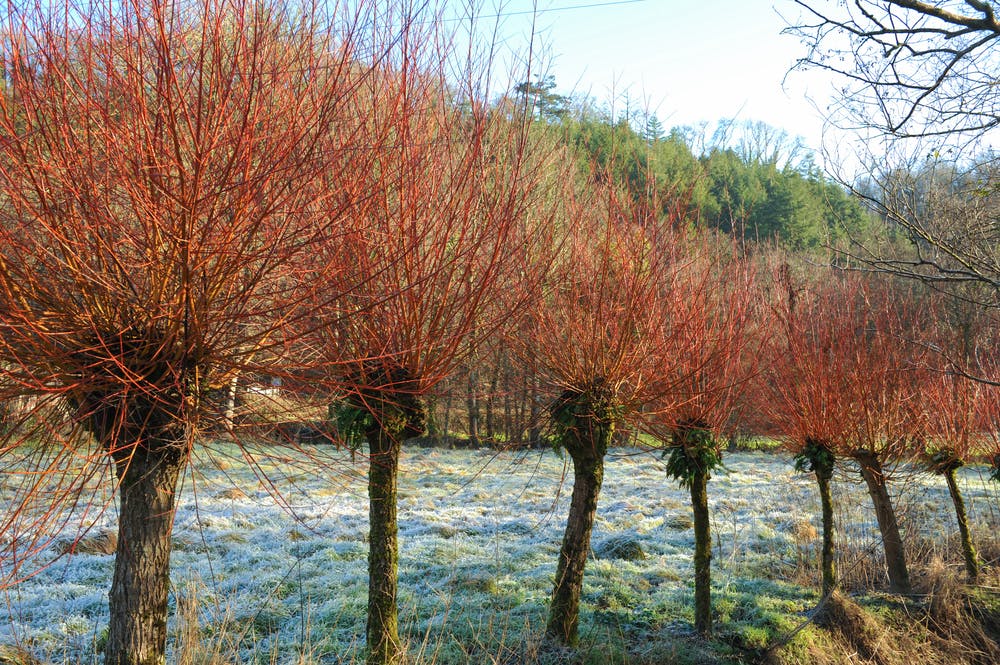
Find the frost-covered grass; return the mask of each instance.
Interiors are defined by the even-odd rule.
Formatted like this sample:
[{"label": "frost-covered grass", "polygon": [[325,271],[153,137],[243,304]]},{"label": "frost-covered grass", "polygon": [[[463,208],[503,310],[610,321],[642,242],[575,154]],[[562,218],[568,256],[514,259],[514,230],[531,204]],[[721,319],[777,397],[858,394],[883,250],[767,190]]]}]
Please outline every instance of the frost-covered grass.
[{"label": "frost-covered grass", "polygon": [[[233,454],[198,461],[185,481],[174,530],[172,615],[173,659],[193,641],[215,646],[224,662],[265,663],[321,662],[356,662],[363,650],[367,586],[367,499],[363,458],[332,451],[330,466],[323,474],[285,464],[262,468],[278,485],[271,490]],[[401,623],[412,653],[424,662],[452,663],[533,662],[537,658],[571,489],[571,473],[554,452],[456,451],[406,448],[399,487]],[[616,662],[630,652],[632,662],[655,662],[685,647],[691,628],[693,534],[687,492],[668,480],[656,454],[616,449],[609,457],[593,538],[594,545],[624,535],[640,543],[647,557],[633,561],[592,559],[586,571],[581,622],[583,652],[593,652],[592,662]],[[819,507],[812,477],[796,473],[783,455],[736,452],[709,484],[713,524],[714,605],[721,645],[758,649],[793,628],[817,601],[815,561],[818,555]],[[64,557],[7,592],[9,621],[0,628],[0,643],[20,642],[51,662],[95,662],[105,625],[112,556],[80,554]],[[956,526],[943,480],[912,473],[894,485],[908,539],[957,555],[946,541]],[[845,576],[850,580],[859,568],[873,570],[870,553],[878,550],[877,530],[863,487],[850,481],[856,474],[846,472],[836,486]],[[982,529],[1000,526],[995,492],[975,469],[963,471],[961,479],[974,522]],[[94,529],[114,528],[113,509]],[[271,497],[276,488],[289,504],[282,508]]]}]

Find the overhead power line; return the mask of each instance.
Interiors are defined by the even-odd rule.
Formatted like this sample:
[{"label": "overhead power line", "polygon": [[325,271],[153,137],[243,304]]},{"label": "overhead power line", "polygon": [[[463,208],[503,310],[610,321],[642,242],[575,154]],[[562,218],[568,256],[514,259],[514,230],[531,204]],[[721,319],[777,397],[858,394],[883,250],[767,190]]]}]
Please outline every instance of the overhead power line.
[{"label": "overhead power line", "polygon": [[[490,19],[493,18],[504,18],[522,15],[536,15],[540,16],[545,14],[599,8],[612,6],[638,4],[648,2],[648,0],[609,0],[604,2],[597,2],[559,7],[551,7],[544,9],[537,9],[500,12],[493,14],[488,14],[478,15],[478,18]],[[462,21],[468,19],[464,18],[453,17],[441,19],[443,21]]]},{"label": "overhead power line", "polygon": [[610,6],[636,4],[647,2],[649,0],[612,0],[604,2],[599,2],[561,7],[552,7],[545,9],[516,11],[497,14],[497,17],[502,17],[520,15],[543,14],[605,7]]}]

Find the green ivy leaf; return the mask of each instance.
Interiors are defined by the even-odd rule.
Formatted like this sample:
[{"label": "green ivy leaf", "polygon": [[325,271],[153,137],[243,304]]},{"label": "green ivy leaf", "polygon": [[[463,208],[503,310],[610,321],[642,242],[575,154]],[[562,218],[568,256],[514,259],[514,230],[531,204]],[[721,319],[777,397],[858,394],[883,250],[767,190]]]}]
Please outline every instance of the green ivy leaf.
[{"label": "green ivy leaf", "polygon": [[697,474],[704,473],[710,478],[713,470],[722,466],[722,454],[717,442],[709,429],[698,427],[683,427],[674,433],[674,442],[663,452],[666,459],[666,471],[668,476],[678,481],[682,487],[690,488]]}]

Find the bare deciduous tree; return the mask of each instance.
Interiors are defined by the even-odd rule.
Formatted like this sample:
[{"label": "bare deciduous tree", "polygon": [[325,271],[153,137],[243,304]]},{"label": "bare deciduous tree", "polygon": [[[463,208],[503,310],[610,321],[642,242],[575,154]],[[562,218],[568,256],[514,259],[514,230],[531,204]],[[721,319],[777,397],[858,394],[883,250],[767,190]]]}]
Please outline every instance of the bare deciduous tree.
[{"label": "bare deciduous tree", "polygon": [[533,303],[528,334],[515,338],[520,353],[541,370],[550,393],[548,413],[559,445],[567,451],[573,466],[573,493],[557,567],[546,633],[559,642],[572,645],[578,640],[579,608],[586,562],[590,551],[590,539],[603,479],[605,456],[617,429],[639,419],[643,405],[652,401],[661,385],[649,361],[671,330],[656,295],[659,273],[672,271],[672,256],[649,241],[660,231],[668,232],[669,223],[640,215],[622,205],[610,191],[601,194],[565,192],[563,208],[567,240],[546,281],[544,295]]},{"label": "bare deciduous tree", "polygon": [[998,6],[993,0],[966,0],[960,3],[941,0],[856,0],[835,3],[795,0],[805,13],[789,31],[801,37],[810,49],[799,65],[834,73],[843,84],[840,107],[849,122],[900,138],[952,136],[961,140],[977,139],[985,132],[1000,125],[1000,92],[996,85],[996,72],[1000,64]]},{"label": "bare deciduous tree", "polygon": [[922,436],[915,439],[922,447],[914,452],[923,458],[929,471],[945,479],[955,511],[967,576],[970,583],[975,584],[978,580],[980,567],[970,528],[968,516],[956,473],[963,466],[973,457],[980,443],[980,433],[990,427],[983,419],[980,409],[988,387],[951,372],[933,373],[926,382],[923,396],[924,408],[920,425]]},{"label": "bare deciduous tree", "polygon": [[[883,245],[869,240],[855,245],[849,253],[866,268],[917,279],[956,298],[976,301],[996,311],[1000,306],[1000,223],[995,213],[998,191],[996,152],[993,148],[1000,125],[1000,88],[996,84],[996,72],[1000,66],[1000,23],[996,0],[854,0],[837,4],[796,0],[803,12],[788,31],[801,37],[809,50],[798,66],[831,73],[839,86],[838,99],[829,110],[830,119],[842,128],[860,131],[859,158],[868,173],[864,179],[844,182],[887,222],[887,232],[896,242]],[[973,362],[956,368],[971,378],[996,381]]]},{"label": "bare deciduous tree", "polygon": [[963,300],[994,310],[1000,309],[1000,223],[995,213],[1000,195],[1000,180],[995,166],[987,164],[963,171],[954,163],[945,163],[933,158],[920,163],[875,170],[870,179],[854,187],[855,193],[888,223],[888,232],[907,244],[904,249],[868,244],[855,247],[855,255],[860,261],[874,269],[921,281],[933,288]]},{"label": "bare deciduous tree", "polygon": [[677,253],[683,264],[671,275],[660,275],[657,297],[667,305],[667,323],[674,331],[668,343],[652,358],[654,372],[662,379],[664,390],[653,404],[646,426],[664,446],[667,459],[667,475],[690,490],[695,534],[695,630],[706,637],[712,632],[711,595],[711,537],[707,487],[713,471],[722,461],[719,440],[730,423],[756,370],[758,338],[755,319],[758,300],[754,266],[740,256],[735,246],[708,233],[683,239]]}]

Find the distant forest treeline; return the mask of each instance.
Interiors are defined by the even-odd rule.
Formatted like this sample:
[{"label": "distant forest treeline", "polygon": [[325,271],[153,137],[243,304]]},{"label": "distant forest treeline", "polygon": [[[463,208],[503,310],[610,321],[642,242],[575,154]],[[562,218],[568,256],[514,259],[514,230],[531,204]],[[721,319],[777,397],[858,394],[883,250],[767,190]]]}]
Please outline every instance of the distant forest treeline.
[{"label": "distant forest treeline", "polygon": [[523,103],[529,104],[538,122],[561,131],[562,139],[575,149],[583,173],[613,182],[637,202],[675,206],[678,192],[688,201],[697,223],[740,236],[743,240],[776,241],[792,250],[808,250],[840,244],[845,238],[866,235],[872,216],[837,183],[827,178],[815,163],[812,152],[782,129],[751,121],[723,121],[709,133],[706,126],[665,129],[654,114],[626,112],[616,114],[590,101],[579,102],[554,92],[555,80],[547,78],[514,88]]}]

